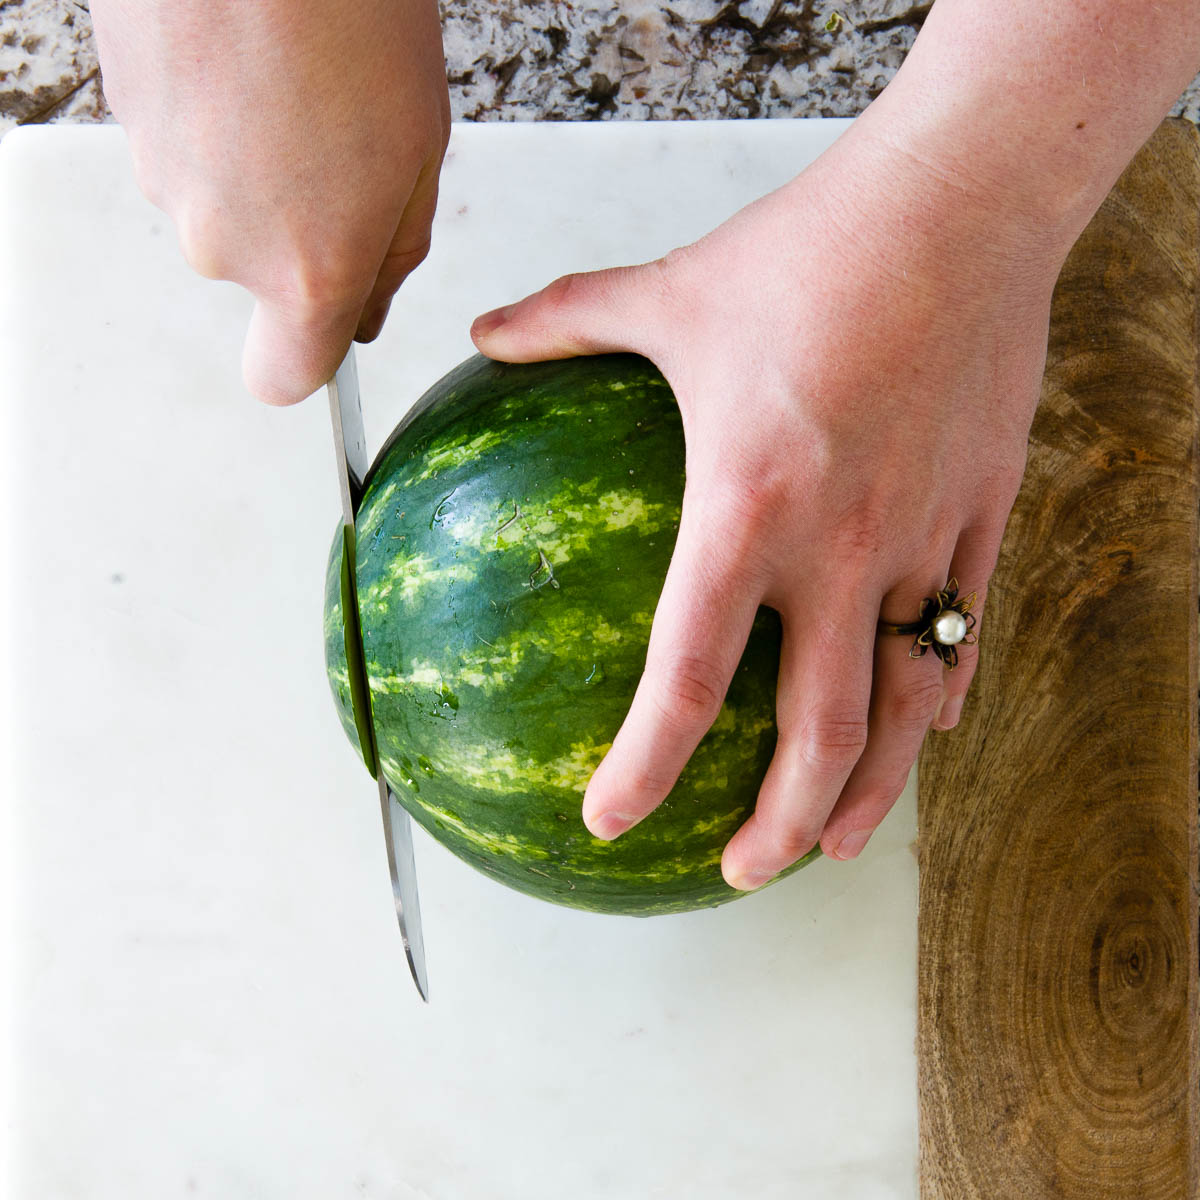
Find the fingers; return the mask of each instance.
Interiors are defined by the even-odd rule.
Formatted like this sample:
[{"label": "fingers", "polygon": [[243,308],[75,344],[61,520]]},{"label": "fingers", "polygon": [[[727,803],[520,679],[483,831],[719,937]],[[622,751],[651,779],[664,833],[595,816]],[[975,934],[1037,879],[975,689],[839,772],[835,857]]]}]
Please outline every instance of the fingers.
[{"label": "fingers", "polygon": [[[976,599],[970,610],[976,618],[971,633],[977,641],[982,632],[981,627],[989,580],[996,567],[1005,526],[1001,524],[997,527],[969,527],[962,532],[950,568],[950,574],[959,581],[961,597],[976,592]],[[979,645],[959,644],[958,661],[954,671],[944,671],[943,682],[944,700],[933,724],[933,728],[944,731],[954,727],[960,718],[965,697],[975,676],[979,659]]]},{"label": "fingers", "polygon": [[394,292],[376,303],[373,307],[369,304],[365,306],[354,335],[354,340],[362,344],[369,344],[378,338],[386,322],[394,296]]},{"label": "fingers", "polygon": [[[820,836],[822,849],[830,857],[846,859],[855,858],[899,797],[931,723],[942,701],[944,667],[932,650],[919,658],[910,658],[913,637],[879,634],[874,641],[874,667],[867,744],[830,813]],[[887,594],[879,608],[885,619],[897,621],[911,620],[918,613],[921,600],[945,585],[947,576],[936,571],[911,579]]]},{"label": "fingers", "polygon": [[310,288],[312,299],[304,302],[260,295],[250,322],[243,355],[243,373],[248,390],[265,403],[285,405],[297,402],[323,386],[341,363],[353,338],[368,343],[380,334],[394,292],[429,253],[429,230],[437,197],[437,173],[435,168],[413,197],[373,277],[366,284],[348,279]]},{"label": "fingers", "polygon": [[330,378],[345,355],[358,322],[371,278],[357,264],[367,261],[371,272],[378,257],[360,249],[329,253],[324,258],[304,241],[288,242],[284,251],[275,250],[259,264],[239,241],[238,231],[223,228],[215,207],[193,206],[173,214],[185,259],[193,270],[207,278],[231,280],[245,287],[256,299],[243,349],[243,378],[248,391],[262,402],[278,406],[294,404],[317,390]]},{"label": "fingers", "polygon": [[366,343],[374,340],[382,330],[392,299],[407,277],[427,256],[430,246],[430,232],[437,205],[440,162],[429,162],[421,173],[385,256],[370,293],[364,304],[355,334],[355,340]]},{"label": "fingers", "polygon": [[[940,709],[942,723],[953,724],[976,667],[977,649],[960,642],[955,670],[947,670],[933,652],[911,658],[912,637],[877,634],[879,613],[891,620],[913,619],[922,602],[956,576],[961,597],[978,592],[970,611],[979,616],[985,584],[968,589],[963,580],[985,580],[994,568],[1002,531],[965,530],[947,573],[929,570],[892,589],[881,603],[853,609],[849,604],[814,622],[813,606],[786,611],[777,703],[779,740],[753,815],[726,846],[721,871],[732,887],[756,889],[819,844],[828,856],[845,859],[856,857],[902,792],[921,744]],[[655,640],[637,699],[609,757],[597,772],[585,803],[585,821],[598,836],[613,837],[650,812],[669,791],[683,765],[716,714],[754,614],[753,589],[744,592],[747,607],[735,618],[740,630],[733,659],[721,659],[722,620],[713,620],[710,606],[724,600],[719,572],[700,587],[684,566],[664,591],[654,629],[660,644],[687,647],[668,659],[655,659]],[[688,718],[663,723],[662,678],[667,691],[692,695]],[[677,550],[676,558],[684,565],[696,558]],[[693,613],[684,608],[685,595],[698,606]],[[636,765],[655,762],[653,775]]]},{"label": "fingers", "polygon": [[665,798],[695,748],[716,717],[747,640],[758,605],[759,585],[747,572],[745,557],[739,557],[737,545],[685,500],[678,540],[654,619],[645,669],[628,713],[609,752],[593,774],[584,798],[583,819],[595,836],[612,839],[646,816]]},{"label": "fingers", "polygon": [[260,298],[254,312],[245,345],[243,368],[247,387],[258,398],[269,404],[291,404],[304,398],[327,382],[342,361],[352,340],[372,342],[381,332],[394,294],[427,255],[430,247],[430,231],[437,204],[440,160],[431,160],[423,169],[389,245],[364,296],[364,287],[318,292],[320,301],[308,311]]},{"label": "fingers", "polygon": [[[877,639],[868,742],[830,816],[820,839],[823,851],[834,858],[851,859],[857,856],[900,796],[929,728],[946,730],[956,725],[978,662],[978,647],[964,642],[956,646],[957,662],[951,671],[929,651],[920,659],[910,659],[911,638],[883,634]],[[921,599],[943,586],[949,577],[958,580],[960,599],[975,591],[976,599],[969,611],[976,615],[972,635],[977,636],[987,580],[994,569],[1003,528],[996,531],[974,528],[963,531],[947,573],[934,583],[937,572],[911,579],[891,592],[881,604],[881,612],[888,620],[901,620],[918,612]]]},{"label": "fingers", "polygon": [[479,316],[472,325],[471,336],[479,350],[490,357],[510,362],[528,362],[631,349],[655,358],[652,331],[664,286],[664,274],[659,261],[646,264],[564,276],[517,303]]},{"label": "fingers", "polygon": [[173,213],[185,258],[193,269],[208,278],[232,280],[247,288],[257,299],[243,351],[243,373],[247,389],[266,404],[293,404],[320,388],[334,374],[353,338],[370,342],[380,333],[393,295],[429,252],[431,226],[437,204],[440,158],[432,158],[420,172],[399,221],[386,244],[373,232],[377,225],[354,228],[335,225],[327,230],[306,227],[266,249],[260,260],[237,228],[226,227],[218,205],[192,205]]},{"label": "fingers", "polygon": [[755,812],[729,842],[722,857],[722,872],[729,885],[743,889],[756,888],[814,848],[828,816],[866,745],[876,616],[874,603],[825,606],[825,615],[813,619],[822,609],[798,604],[784,615],[784,630],[777,704],[779,738],[774,756],[760,790]]}]

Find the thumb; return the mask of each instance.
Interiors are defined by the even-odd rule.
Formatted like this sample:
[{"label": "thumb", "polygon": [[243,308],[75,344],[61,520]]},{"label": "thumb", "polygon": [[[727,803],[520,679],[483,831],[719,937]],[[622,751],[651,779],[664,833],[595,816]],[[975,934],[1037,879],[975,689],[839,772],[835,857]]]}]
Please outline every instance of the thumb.
[{"label": "thumb", "polygon": [[253,310],[243,350],[243,376],[247,388],[256,398],[270,405],[288,405],[299,402],[322,387],[333,374],[344,357],[354,336],[362,305],[360,299],[354,306],[325,309],[302,315],[280,305],[260,299]]},{"label": "thumb", "polygon": [[657,262],[562,276],[541,290],[516,303],[478,316],[470,329],[476,347],[486,356],[508,362],[529,362],[627,350],[653,357],[651,342],[658,315],[661,271]]}]

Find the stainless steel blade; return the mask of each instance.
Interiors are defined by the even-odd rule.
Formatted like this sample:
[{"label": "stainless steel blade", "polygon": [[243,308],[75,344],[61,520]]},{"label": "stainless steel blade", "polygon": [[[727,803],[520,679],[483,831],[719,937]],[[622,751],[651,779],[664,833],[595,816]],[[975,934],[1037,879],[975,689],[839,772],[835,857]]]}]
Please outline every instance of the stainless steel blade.
[{"label": "stainless steel blade", "polygon": [[[428,1002],[428,983],[411,830],[410,818],[388,786],[381,767],[377,766],[376,771],[383,821],[386,849],[396,914],[412,976],[422,1000]],[[337,457],[344,526],[351,550],[353,546],[356,514],[369,464],[359,391],[354,348],[352,344],[343,362],[328,385],[333,433]],[[368,710],[363,724],[372,742],[369,758],[378,764],[377,742],[372,714]],[[370,690],[364,677],[356,691],[365,698],[366,709],[370,708]],[[353,593],[353,576],[350,572],[350,588]],[[353,669],[348,653],[348,671]]]},{"label": "stainless steel blade", "polygon": [[412,976],[423,999],[428,1003],[428,985],[421,916],[417,885],[410,817],[386,782],[381,770],[378,777],[381,808],[385,828],[391,833],[386,839],[395,908]]},{"label": "stainless steel blade", "polygon": [[344,523],[353,527],[369,464],[362,413],[354,347],[352,344],[346,356],[327,386],[330,402]]}]

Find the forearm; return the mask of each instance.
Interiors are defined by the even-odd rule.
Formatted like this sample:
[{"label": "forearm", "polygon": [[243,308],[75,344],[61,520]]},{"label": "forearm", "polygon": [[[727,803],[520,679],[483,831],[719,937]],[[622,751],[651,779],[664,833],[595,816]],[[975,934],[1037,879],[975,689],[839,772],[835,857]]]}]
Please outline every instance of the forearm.
[{"label": "forearm", "polygon": [[1005,213],[1064,256],[1123,169],[1200,68],[1200,2],[1188,0],[1131,3],[1127,0],[1006,0],[937,0],[921,33],[896,78],[861,118],[862,135],[887,141],[939,177],[949,193]]}]

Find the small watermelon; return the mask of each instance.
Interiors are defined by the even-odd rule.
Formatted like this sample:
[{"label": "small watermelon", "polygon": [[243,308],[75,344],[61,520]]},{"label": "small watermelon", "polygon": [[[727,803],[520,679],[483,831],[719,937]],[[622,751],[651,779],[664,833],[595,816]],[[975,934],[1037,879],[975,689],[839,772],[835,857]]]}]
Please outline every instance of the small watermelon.
[{"label": "small watermelon", "polygon": [[[651,362],[625,354],[508,366],[476,355],[436,383],[388,439],[370,473],[357,521],[356,579],[363,641],[380,757],[386,777],[415,821],[460,858],[511,887],[551,902],[607,913],[654,915],[717,905],[744,894],[726,885],[719,870],[723,847],[751,813],[776,741],[774,706],[781,632],[778,614],[762,608],[723,707],[665,802],[614,843],[593,838],[580,818],[583,790],[627,713],[646,655],[651,624],[678,529],[684,479],[684,442],[680,415],[669,386]],[[327,672],[346,735],[358,747],[346,671],[339,579],[343,539],[338,531],[328,563],[325,603]],[[790,870],[820,855],[816,848]]]}]

